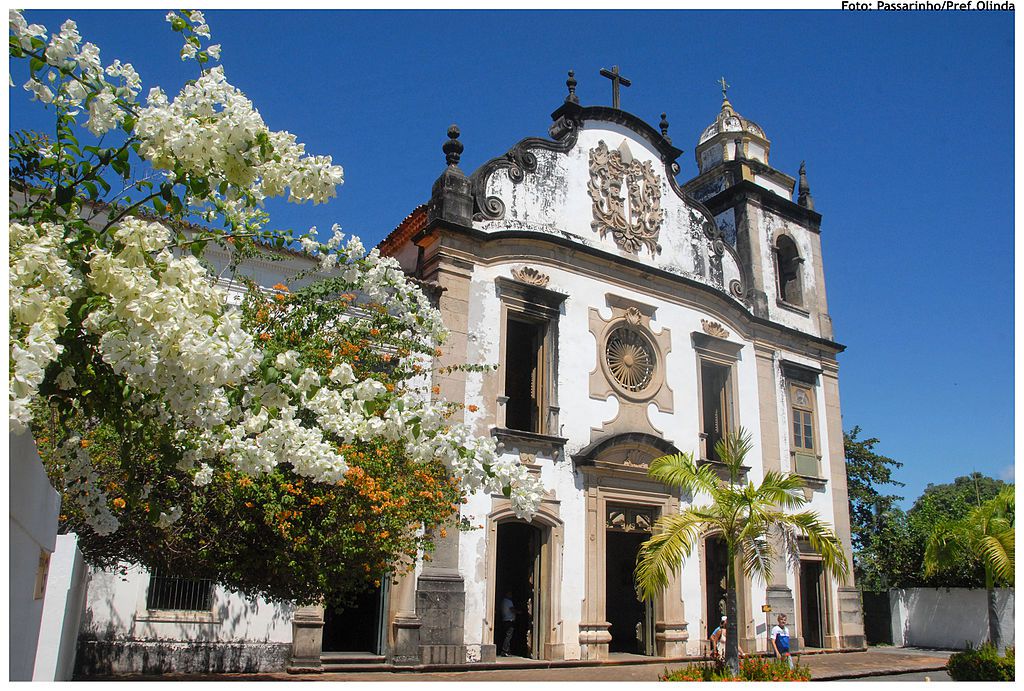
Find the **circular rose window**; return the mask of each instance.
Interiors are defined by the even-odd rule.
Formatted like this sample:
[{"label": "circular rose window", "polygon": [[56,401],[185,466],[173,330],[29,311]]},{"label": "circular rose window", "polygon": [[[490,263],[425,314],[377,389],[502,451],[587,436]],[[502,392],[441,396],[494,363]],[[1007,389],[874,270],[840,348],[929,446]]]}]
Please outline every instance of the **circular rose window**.
[{"label": "circular rose window", "polygon": [[635,393],[644,391],[650,384],[654,374],[656,363],[655,351],[649,340],[640,332],[632,328],[618,327],[612,331],[608,337],[605,352],[606,363],[609,371],[616,382],[628,392]]}]

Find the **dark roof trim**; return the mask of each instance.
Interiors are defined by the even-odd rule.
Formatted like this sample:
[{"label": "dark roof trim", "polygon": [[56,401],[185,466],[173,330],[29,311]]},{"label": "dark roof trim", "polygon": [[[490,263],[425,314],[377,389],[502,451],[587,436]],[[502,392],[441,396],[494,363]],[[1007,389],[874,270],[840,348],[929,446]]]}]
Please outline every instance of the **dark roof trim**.
[{"label": "dark roof trim", "polygon": [[664,163],[668,164],[676,161],[684,152],[673,145],[663,135],[642,119],[635,115],[620,109],[604,106],[590,106],[586,107],[567,102],[552,113],[552,119],[556,121],[565,116],[582,123],[589,120],[615,123],[627,127],[647,140],[659,153]]}]

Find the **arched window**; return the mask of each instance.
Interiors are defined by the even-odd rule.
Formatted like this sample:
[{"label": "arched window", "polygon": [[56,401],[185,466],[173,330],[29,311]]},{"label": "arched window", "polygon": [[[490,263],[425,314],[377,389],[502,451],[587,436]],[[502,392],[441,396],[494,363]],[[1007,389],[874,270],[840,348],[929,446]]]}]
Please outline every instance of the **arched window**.
[{"label": "arched window", "polygon": [[778,238],[775,249],[776,273],[779,297],[782,301],[796,305],[803,305],[802,290],[800,276],[800,266],[804,260],[800,257],[795,243],[790,237],[783,235]]}]

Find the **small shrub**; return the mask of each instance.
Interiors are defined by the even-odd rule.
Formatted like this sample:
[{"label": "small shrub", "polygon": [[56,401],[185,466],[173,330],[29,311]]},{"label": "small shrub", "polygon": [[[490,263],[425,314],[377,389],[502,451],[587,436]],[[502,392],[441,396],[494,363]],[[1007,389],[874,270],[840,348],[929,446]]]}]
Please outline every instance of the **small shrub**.
[{"label": "small shrub", "polygon": [[1000,656],[997,649],[988,642],[976,649],[970,648],[952,655],[947,662],[946,669],[954,681],[1014,681],[1015,652],[1013,647],[1007,648],[1005,656]]},{"label": "small shrub", "polygon": [[683,668],[671,671],[667,670],[660,678],[663,681],[809,681],[811,677],[809,668],[796,663],[792,670],[785,661],[773,658],[755,657],[748,657],[740,659],[740,671],[738,676],[731,674],[725,667],[723,659],[713,657],[712,660],[692,663]]}]

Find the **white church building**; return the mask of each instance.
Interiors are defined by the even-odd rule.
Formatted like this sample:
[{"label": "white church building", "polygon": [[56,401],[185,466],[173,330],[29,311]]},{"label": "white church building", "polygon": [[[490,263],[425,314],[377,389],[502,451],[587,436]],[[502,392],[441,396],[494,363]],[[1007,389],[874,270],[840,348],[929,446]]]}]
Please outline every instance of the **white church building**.
[{"label": "white church building", "polygon": [[[673,146],[664,117],[658,129],[616,106],[581,106],[570,74],[568,98],[552,115],[550,138],[527,138],[467,176],[458,166],[462,145],[453,126],[443,148],[449,165],[434,185],[429,202],[415,209],[379,246],[432,293],[452,334],[437,364],[498,364],[497,370],[436,376],[444,397],[466,404],[465,419],[540,476],[548,493],[530,524],[516,518],[506,497],[477,493],[460,509],[475,530],[449,532],[415,572],[368,594],[346,612],[250,601],[208,583],[174,601],[171,583],[136,569],[127,576],[92,574],[77,667],[84,672],[187,670],[329,670],[343,667],[487,664],[496,660],[502,630],[500,601],[509,592],[518,612],[511,654],[539,660],[598,660],[625,654],[667,657],[700,655],[723,612],[725,561],[720,539],[709,535],[653,603],[639,602],[632,579],[637,551],[659,516],[678,511],[690,498],[647,477],[648,463],[657,456],[684,450],[714,467],[716,440],[742,426],[753,438],[745,474],[756,483],[768,470],[801,476],[810,508],[833,526],[850,561],[851,549],[837,359],[844,346],[835,342],[826,297],[820,224],[802,168],[798,180],[769,165],[770,142],[761,127],[737,113],[727,98],[696,144],[697,177],[678,182],[680,150]],[[787,613],[797,649],[853,649],[865,646],[860,599],[852,577],[842,583],[822,572],[820,557],[804,544],[797,563],[780,558],[769,583],[747,578],[738,592],[740,645],[746,653],[766,649],[766,613]]]}]

